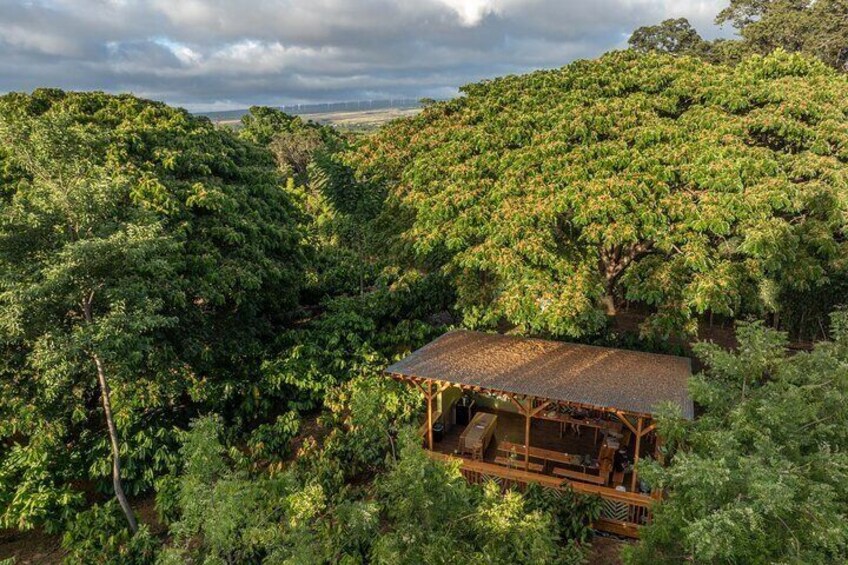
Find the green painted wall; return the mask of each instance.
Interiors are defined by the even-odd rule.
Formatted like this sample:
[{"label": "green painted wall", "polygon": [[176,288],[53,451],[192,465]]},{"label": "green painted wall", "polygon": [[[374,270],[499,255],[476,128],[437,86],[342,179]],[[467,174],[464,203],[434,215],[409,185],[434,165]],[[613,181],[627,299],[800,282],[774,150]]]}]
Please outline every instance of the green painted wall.
[{"label": "green painted wall", "polygon": [[446,425],[446,430],[450,430],[454,425],[452,408],[454,404],[462,395],[461,389],[457,387],[450,387],[438,395],[437,402],[438,409],[442,411],[442,422]]},{"label": "green painted wall", "polygon": [[478,407],[484,407],[508,412],[519,413],[517,408],[514,403],[508,400],[502,400],[495,397],[479,394],[472,395],[475,399]]}]

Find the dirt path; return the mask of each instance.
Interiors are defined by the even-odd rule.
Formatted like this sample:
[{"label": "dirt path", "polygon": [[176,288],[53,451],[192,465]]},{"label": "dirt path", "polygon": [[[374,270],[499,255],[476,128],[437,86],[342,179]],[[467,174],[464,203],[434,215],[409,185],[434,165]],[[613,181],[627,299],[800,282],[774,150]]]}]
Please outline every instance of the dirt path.
[{"label": "dirt path", "polygon": [[627,543],[632,543],[614,538],[597,536],[592,541],[592,548],[587,561],[587,565],[621,565],[620,551]]},{"label": "dirt path", "polygon": [[[13,565],[49,565],[61,563],[65,553],[61,546],[61,536],[47,534],[37,528],[36,530],[21,532],[14,530],[0,530],[0,564],[7,559],[14,558]],[[138,516],[140,523],[147,524],[153,535],[162,535],[165,530],[163,525],[159,523],[155,509],[155,501],[153,495],[145,498],[133,500],[131,504]]]},{"label": "dirt path", "polygon": [[64,554],[60,544],[61,540],[60,536],[47,534],[40,530],[36,530],[25,532],[19,532],[11,530],[1,530],[0,535],[0,562],[12,558],[15,565],[44,564],[60,564]]}]

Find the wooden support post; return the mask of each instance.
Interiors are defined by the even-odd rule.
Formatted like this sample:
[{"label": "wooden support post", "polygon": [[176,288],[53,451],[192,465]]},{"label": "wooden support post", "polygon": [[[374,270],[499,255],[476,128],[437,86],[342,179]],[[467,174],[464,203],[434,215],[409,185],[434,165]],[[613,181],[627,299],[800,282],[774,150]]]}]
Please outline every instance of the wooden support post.
[{"label": "wooden support post", "polygon": [[525,449],[524,471],[529,471],[530,428],[531,422],[531,418],[539,413],[552,403],[550,401],[546,401],[540,406],[533,408],[533,398],[528,396],[524,398],[523,403],[516,400],[515,396],[510,394],[508,397],[518,409],[520,413],[525,416],[525,437],[524,441]]},{"label": "wooden support post", "polygon": [[528,398],[526,401],[525,414],[526,419],[525,430],[525,471],[529,471],[529,458],[530,436],[531,413],[532,409],[532,400]]},{"label": "wooden support post", "polygon": [[637,474],[636,467],[639,461],[643,425],[643,418],[639,417],[637,424],[636,440],[634,456],[634,469],[632,473],[631,488],[631,492],[636,492],[637,478]]},{"label": "wooden support post", "polygon": [[430,451],[434,450],[433,449],[433,423],[432,418],[433,414],[432,403],[433,398],[432,389],[432,380],[427,380],[427,404],[428,438],[428,446]]}]

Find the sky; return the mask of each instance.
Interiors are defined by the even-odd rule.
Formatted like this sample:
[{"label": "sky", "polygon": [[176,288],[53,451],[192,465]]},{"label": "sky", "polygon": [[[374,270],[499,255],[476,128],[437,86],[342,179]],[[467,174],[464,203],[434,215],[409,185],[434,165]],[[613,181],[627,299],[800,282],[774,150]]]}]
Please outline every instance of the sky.
[{"label": "sky", "polygon": [[728,0],[151,0],[0,0],[0,92],[27,91],[44,86],[75,90],[126,92],[199,111],[237,109],[256,104],[270,105],[397,98],[445,98],[455,96],[460,85],[492,77],[563,66],[576,59],[597,57],[608,50],[625,47],[630,33],[638,27],[674,17],[686,17],[706,39],[729,33],[713,26],[712,19]]}]

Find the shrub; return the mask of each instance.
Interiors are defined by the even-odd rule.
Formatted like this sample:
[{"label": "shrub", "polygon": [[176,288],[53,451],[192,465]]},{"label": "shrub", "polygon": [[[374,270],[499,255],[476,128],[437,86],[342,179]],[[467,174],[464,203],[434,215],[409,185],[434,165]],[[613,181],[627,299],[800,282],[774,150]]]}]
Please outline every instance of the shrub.
[{"label": "shrub", "polygon": [[248,444],[252,458],[268,461],[279,461],[286,458],[290,455],[290,447],[291,441],[297,434],[300,429],[300,417],[296,411],[290,411],[280,416],[271,424],[261,424],[249,435]]},{"label": "shrub", "polygon": [[126,519],[116,501],[111,500],[101,505],[94,505],[86,511],[80,513],[70,522],[62,540],[62,547],[68,551],[66,562],[70,565],[87,565],[93,563],[104,565],[145,565],[151,563],[155,558],[159,544],[157,539],[151,535],[147,526],[142,523],[134,536],[127,527]]},{"label": "shrub", "polygon": [[600,517],[602,502],[599,496],[590,496],[578,494],[571,489],[560,491],[543,488],[538,485],[531,483],[525,493],[528,509],[542,511],[551,515],[555,522],[561,540],[574,540],[581,543],[587,542],[591,539],[592,533],[591,524]]}]

